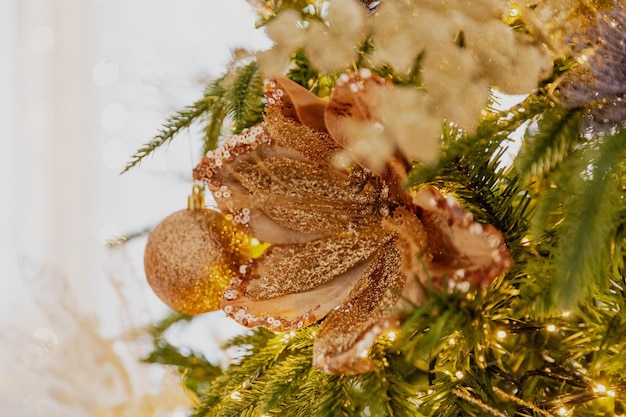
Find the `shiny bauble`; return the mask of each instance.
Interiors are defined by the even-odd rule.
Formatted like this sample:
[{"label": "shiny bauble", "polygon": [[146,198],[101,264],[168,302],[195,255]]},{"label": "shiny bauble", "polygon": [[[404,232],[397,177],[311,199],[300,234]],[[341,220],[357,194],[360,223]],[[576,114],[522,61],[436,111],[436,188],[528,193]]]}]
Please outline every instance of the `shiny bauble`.
[{"label": "shiny bauble", "polygon": [[186,314],[198,314],[219,309],[219,305],[224,291],[242,263],[250,257],[250,238],[237,229],[220,212],[204,208],[182,210],[174,213],[161,222],[151,233],[148,239],[144,256],[144,268],[149,285],[158,297],[174,310]]}]

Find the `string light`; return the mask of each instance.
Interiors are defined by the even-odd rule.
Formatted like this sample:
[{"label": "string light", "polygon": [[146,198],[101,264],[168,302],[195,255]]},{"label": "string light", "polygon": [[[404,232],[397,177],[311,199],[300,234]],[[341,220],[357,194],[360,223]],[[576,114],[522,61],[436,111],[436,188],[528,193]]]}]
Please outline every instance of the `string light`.
[{"label": "string light", "polygon": [[233,391],[230,396],[231,399],[236,400],[241,400],[242,398],[242,396],[240,392],[238,391]]},{"label": "string light", "polygon": [[506,338],[507,334],[506,331],[502,330],[498,330],[496,334],[496,337],[501,340],[505,338]]},{"label": "string light", "polygon": [[607,387],[602,384],[598,383],[593,389],[594,392],[597,393],[606,393],[607,391]]},{"label": "string light", "polygon": [[550,324],[546,326],[546,330],[549,332],[553,332],[556,331],[556,326],[552,324]]},{"label": "string light", "polygon": [[569,412],[565,407],[560,407],[558,411],[558,414],[562,416],[566,416],[570,413]]},{"label": "string light", "polygon": [[462,371],[458,371],[455,373],[455,377],[458,379],[463,379],[464,375]]},{"label": "string light", "polygon": [[295,331],[291,331],[287,333],[284,333],[282,338],[281,341],[282,342],[286,342],[297,334],[296,333]]},{"label": "string light", "polygon": [[387,333],[387,337],[390,341],[394,341],[396,338],[396,333],[392,331],[390,331]]}]

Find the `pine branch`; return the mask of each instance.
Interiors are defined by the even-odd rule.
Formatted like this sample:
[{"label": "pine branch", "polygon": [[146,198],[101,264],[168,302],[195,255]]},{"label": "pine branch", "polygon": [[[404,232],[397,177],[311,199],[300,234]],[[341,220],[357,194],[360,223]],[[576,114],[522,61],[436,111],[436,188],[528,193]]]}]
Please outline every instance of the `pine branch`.
[{"label": "pine branch", "polygon": [[[430,182],[439,177],[453,176],[456,169],[459,165],[468,167],[473,166],[479,166],[492,159],[494,153],[498,151],[504,143],[510,140],[510,135],[523,125],[550,107],[550,100],[543,95],[530,95],[525,101],[509,110],[487,114],[474,135],[468,135],[461,131],[450,126],[444,126],[443,141],[440,158],[437,164],[431,166],[419,165],[414,167],[408,176],[407,188]],[[463,175],[459,173],[450,180],[460,179]]]},{"label": "pine branch", "polygon": [[233,119],[234,125],[234,133],[240,133],[243,129],[251,126],[261,121],[263,112],[263,85],[258,65],[253,61],[247,65],[237,68],[234,73],[226,77],[225,82],[226,86],[224,96],[226,113]]},{"label": "pine branch", "polygon": [[185,385],[189,389],[197,396],[201,390],[206,388],[212,380],[222,374],[222,369],[218,366],[211,364],[204,356],[193,353],[182,354],[178,348],[170,344],[167,340],[164,335],[169,328],[176,324],[183,322],[190,322],[194,317],[177,313],[172,313],[158,323],[151,327],[151,332],[153,339],[153,349],[143,360],[149,363],[155,363],[166,365],[176,366],[183,376]]},{"label": "pine branch", "polygon": [[168,118],[164,125],[159,131],[153,140],[139,148],[121,172],[123,174],[140,163],[144,159],[151,154],[157,149],[163,145],[168,143],[182,130],[189,127],[208,110],[213,101],[216,100],[216,97],[209,96],[205,96],[193,104],[178,112]]},{"label": "pine branch", "polygon": [[610,258],[610,243],[619,220],[619,204],[623,205],[620,180],[621,174],[621,166],[626,150],[626,130],[615,135],[603,137],[594,155],[588,152],[583,161],[589,160],[592,165],[587,179],[584,170],[572,197],[566,203],[563,222],[559,229],[559,242],[556,269],[552,287],[555,306],[559,309],[570,310],[577,308],[577,302],[590,296],[595,284],[604,291],[608,287],[606,278],[607,270],[605,266]]},{"label": "pine branch", "polygon": [[536,124],[531,124],[527,129],[527,134],[520,152],[515,161],[515,166],[520,176],[527,178],[534,176],[544,176],[555,169],[573,150],[581,138],[579,134],[581,118],[581,112],[556,106],[549,109],[538,117]]},{"label": "pine branch", "polygon": [[207,115],[207,119],[204,129],[204,133],[202,155],[204,155],[210,150],[215,149],[218,145],[219,139],[222,133],[224,121],[227,115],[225,108],[224,95],[225,97],[224,77],[221,77],[213,82],[207,89],[206,95],[218,98],[212,102]]},{"label": "pine branch", "polygon": [[194,123],[206,116],[207,123],[204,128],[203,149],[203,154],[216,147],[223,130],[224,121],[227,117],[231,118],[234,124],[233,133],[240,133],[244,128],[249,127],[261,121],[263,112],[263,85],[256,62],[252,62],[243,66],[234,65],[232,70],[223,77],[217,79],[208,85],[202,98],[191,105],[176,113],[168,119],[153,140],[142,146],[131,158],[121,173],[124,173],[140,163],[143,159],[152,154],[155,150],[171,141],[183,130],[190,127]]},{"label": "pine branch", "polygon": [[149,227],[142,230],[137,231],[121,235],[115,236],[107,240],[106,245],[110,248],[120,247],[133,240],[146,235],[150,233],[153,227]]}]

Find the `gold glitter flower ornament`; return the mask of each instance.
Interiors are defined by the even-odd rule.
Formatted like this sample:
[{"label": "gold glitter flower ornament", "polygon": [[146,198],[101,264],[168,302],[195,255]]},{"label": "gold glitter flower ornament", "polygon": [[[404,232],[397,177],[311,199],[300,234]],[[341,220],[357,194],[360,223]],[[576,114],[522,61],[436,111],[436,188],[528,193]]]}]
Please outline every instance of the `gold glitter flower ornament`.
[{"label": "gold glitter flower ornament", "polygon": [[208,153],[194,171],[194,177],[207,183],[220,209],[238,227],[270,246],[259,258],[242,260],[235,278],[224,292],[220,307],[229,316],[247,327],[262,326],[274,331],[294,330],[322,320],[314,340],[313,364],[324,372],[348,375],[366,372],[374,366],[364,353],[371,347],[378,336],[400,325],[403,316],[402,307],[423,303],[427,286],[436,290],[467,289],[472,286],[485,288],[512,264],[501,233],[493,227],[474,222],[471,213],[464,211],[452,197],[444,196],[430,186],[409,193],[400,187],[406,167],[401,156],[390,159],[383,170],[371,171],[366,160],[340,168],[335,160],[337,155],[351,149],[355,124],[376,128],[377,122],[372,107],[383,90],[395,87],[364,70],[340,77],[329,100],[323,100],[288,79],[282,78],[266,82],[265,92],[267,103],[264,121],[240,134],[227,138],[221,147]]}]

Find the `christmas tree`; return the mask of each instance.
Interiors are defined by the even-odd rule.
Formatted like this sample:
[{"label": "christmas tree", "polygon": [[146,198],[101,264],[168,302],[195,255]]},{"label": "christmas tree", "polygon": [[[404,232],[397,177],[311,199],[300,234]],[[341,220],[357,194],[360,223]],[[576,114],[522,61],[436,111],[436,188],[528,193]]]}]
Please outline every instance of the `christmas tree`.
[{"label": "christmas tree", "polygon": [[[145,251],[146,278],[159,297],[177,311],[153,327],[154,350],[146,360],[178,367],[197,406],[192,416],[622,416],[626,397],[626,316],[624,312],[625,194],[624,158],[626,150],[626,3],[610,0],[548,0],[522,4],[495,0],[461,1],[249,0],[258,13],[258,25],[275,43],[268,51],[239,52],[222,75],[208,84],[201,98],[171,117],[160,132],[131,158],[127,171],[192,125],[203,126],[197,142],[205,155],[190,175],[195,181],[188,209],[172,214],[152,231]],[[220,310],[250,330],[224,346],[240,353],[226,368],[172,346],[163,335],[172,324],[190,322],[201,313]]]}]

